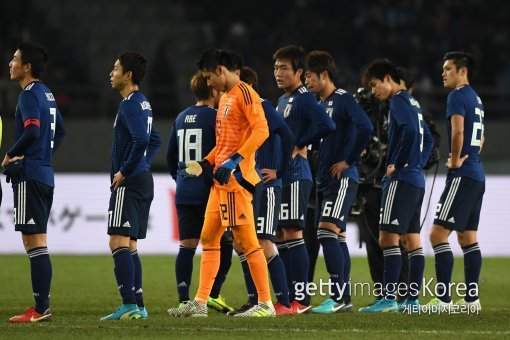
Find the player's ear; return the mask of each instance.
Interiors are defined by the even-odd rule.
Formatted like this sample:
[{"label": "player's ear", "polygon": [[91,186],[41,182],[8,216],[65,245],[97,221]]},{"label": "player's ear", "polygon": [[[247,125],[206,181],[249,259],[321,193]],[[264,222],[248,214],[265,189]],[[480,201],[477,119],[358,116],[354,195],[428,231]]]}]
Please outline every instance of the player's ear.
[{"label": "player's ear", "polygon": [[295,73],[297,75],[301,78],[302,74],[303,74],[303,70],[302,68],[298,68]]},{"label": "player's ear", "polygon": [[25,63],[27,64],[22,64],[23,67],[25,72],[27,73],[31,73],[32,67],[31,63]]},{"label": "player's ear", "polygon": [[128,71],[124,73],[123,76],[124,76],[126,80],[131,80],[132,78],[132,71]]}]

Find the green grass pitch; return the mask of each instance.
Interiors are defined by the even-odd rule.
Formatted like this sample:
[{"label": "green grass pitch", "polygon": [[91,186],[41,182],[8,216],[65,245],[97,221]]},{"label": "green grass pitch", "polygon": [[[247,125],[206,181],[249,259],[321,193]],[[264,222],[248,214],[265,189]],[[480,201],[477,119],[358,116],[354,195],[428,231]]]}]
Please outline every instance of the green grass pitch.
[{"label": "green grass pitch", "polygon": [[[29,270],[29,262],[26,256],[11,256],[1,255],[0,260],[0,278],[2,294],[0,301],[0,339],[39,339],[120,338],[145,339],[186,337],[197,338],[237,338],[241,337],[264,338],[324,338],[361,337],[366,339],[403,337],[426,338],[437,336],[463,338],[493,338],[510,337],[510,258],[485,258],[481,276],[480,294],[483,309],[480,315],[417,315],[387,314],[365,315],[357,312],[349,314],[286,316],[268,319],[236,319],[211,310],[207,319],[175,319],[167,316],[166,310],[177,305],[177,297],[174,279],[174,256],[142,256],[144,275],[144,295],[149,314],[149,320],[139,320],[100,322],[99,318],[113,311],[120,303],[113,273],[113,260],[106,256],[52,256],[53,270],[52,301],[53,322],[17,325],[6,322],[9,317],[20,312],[32,304]],[[234,256],[232,268],[221,292],[230,304],[238,306],[245,302],[246,296],[239,260]],[[370,282],[367,261],[363,258],[353,258],[352,279],[358,282]],[[463,281],[463,258],[455,258],[454,282]],[[368,296],[352,297],[356,310],[373,299]],[[316,279],[327,278],[323,259],[319,257]],[[191,294],[195,293],[198,279],[199,257],[196,257]],[[426,277],[432,277],[434,267],[433,260],[428,258],[426,265]],[[322,301],[323,297],[316,297],[311,301],[316,305]]]}]

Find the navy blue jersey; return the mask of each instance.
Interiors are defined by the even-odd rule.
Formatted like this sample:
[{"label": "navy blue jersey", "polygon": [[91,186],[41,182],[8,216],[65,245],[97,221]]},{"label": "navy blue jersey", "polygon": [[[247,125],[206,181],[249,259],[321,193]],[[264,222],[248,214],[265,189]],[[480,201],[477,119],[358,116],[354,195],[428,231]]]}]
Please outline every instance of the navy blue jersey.
[{"label": "navy blue jersey", "polygon": [[121,101],[114,125],[113,134],[111,171],[111,181],[116,172],[120,171],[127,179],[146,171],[150,171],[150,162],[154,157],[155,153],[161,144],[159,137],[156,130],[152,129],[153,119],[151,106],[146,97],[140,91],[134,91]]},{"label": "navy blue jersey", "polygon": [[268,125],[270,135],[256,153],[256,166],[260,169],[270,169],[277,170],[277,179],[264,184],[264,188],[275,186],[282,188],[282,181],[281,177],[284,173],[288,165],[294,143],[294,137],[290,129],[281,115],[280,115],[269,101],[262,99],[262,105]]},{"label": "navy blue jersey", "polygon": [[459,177],[466,176],[478,181],[485,181],[484,170],[479,155],[484,128],[484,108],[481,100],[470,85],[464,85],[450,92],[447,101],[447,117],[448,143],[450,153],[451,151],[451,116],[457,114],[464,116],[464,136],[462,148],[460,156],[469,155],[460,168],[455,170],[454,176]]},{"label": "navy blue jersey", "polygon": [[[36,81],[27,85],[19,96],[15,116],[15,145],[11,150],[16,149],[15,155],[8,151],[9,157],[20,156],[24,156],[25,175],[27,180],[32,180],[54,187],[54,173],[51,162],[53,148],[57,147],[63,136],[63,124],[62,117],[57,107],[54,96],[49,88],[41,82]],[[16,147],[17,142],[21,140],[25,131],[30,126],[36,126],[39,130],[37,137],[32,143],[22,150]]]},{"label": "navy blue jersey", "polygon": [[401,90],[389,99],[389,116],[387,160],[386,166],[393,164],[397,170],[396,174],[392,175],[392,178],[405,181],[417,187],[423,188],[425,184],[424,176],[422,170],[428,158],[433,145],[433,140],[427,125],[424,121],[422,111],[418,102],[407,90]]},{"label": "navy blue jersey", "polygon": [[[285,94],[280,97],[278,103],[277,110],[283,117],[295,136],[295,144],[298,148],[302,148],[320,140],[335,129],[335,124],[325,111],[323,107],[318,104],[314,96],[309,92],[305,86],[300,86],[288,96]],[[300,157],[296,157],[291,160],[283,177],[283,186],[288,185],[292,182],[300,180],[307,180],[312,181],[312,176],[308,160]]]},{"label": "navy blue jersey", "polygon": [[203,204],[207,202],[209,196],[210,188],[213,182],[212,175],[212,170],[195,178],[185,178],[177,174],[178,162],[199,161],[209,154],[216,144],[215,129],[217,111],[206,105],[189,107],[179,114],[174,123],[170,134],[167,152],[167,164],[171,175],[176,182],[176,204],[192,205]]},{"label": "navy blue jersey", "polygon": [[325,109],[336,125],[336,130],[323,138],[320,144],[318,156],[316,182],[318,191],[326,190],[331,179],[330,167],[334,164],[345,160],[350,167],[342,173],[341,177],[349,177],[359,184],[359,177],[356,165],[359,160],[361,152],[366,146],[369,140],[373,127],[367,115],[357,103],[351,94],[341,89],[337,89],[325,100],[319,102]]}]

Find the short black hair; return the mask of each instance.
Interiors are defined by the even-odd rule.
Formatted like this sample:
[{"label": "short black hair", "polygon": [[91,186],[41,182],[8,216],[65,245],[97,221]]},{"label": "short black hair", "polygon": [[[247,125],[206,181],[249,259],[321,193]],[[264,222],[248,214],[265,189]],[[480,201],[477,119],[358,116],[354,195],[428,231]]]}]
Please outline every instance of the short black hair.
[{"label": "short black hair", "polygon": [[196,64],[199,70],[209,72],[215,72],[218,66],[223,66],[230,71],[235,71],[241,69],[243,65],[243,61],[241,56],[235,52],[232,51],[213,48],[210,48],[203,51]]},{"label": "short black hair", "polygon": [[129,71],[132,72],[132,82],[136,85],[140,85],[146,73],[147,69],[147,61],[145,57],[141,53],[132,51],[122,52],[118,57],[118,59],[122,67],[123,73],[124,74]]},{"label": "short black hair", "polygon": [[405,85],[407,89],[411,89],[413,86],[415,82],[415,74],[407,68],[399,66],[397,69],[398,74],[401,80],[404,81]]},{"label": "short black hair", "polygon": [[468,78],[473,75],[474,71],[474,59],[472,55],[470,53],[462,51],[450,51],[452,52],[447,52],[443,58],[443,62],[447,61],[448,60],[452,60],[455,65],[456,65],[458,71],[459,70],[463,67],[466,67],[468,74]]},{"label": "short black hair", "polygon": [[329,52],[316,50],[311,52],[307,55],[307,61],[308,71],[316,73],[318,75],[325,71],[327,71],[330,80],[334,82],[335,76],[337,71],[335,62],[333,58]]},{"label": "short black hair", "polygon": [[194,95],[197,101],[207,100],[211,98],[211,94],[212,88],[208,83],[208,79],[203,76],[202,72],[197,72],[192,76],[190,83],[190,88]]},{"label": "short black hair", "polygon": [[255,91],[258,92],[258,76],[255,70],[247,66],[244,66],[241,70],[240,77],[241,81],[250,84]]},{"label": "short black hair", "polygon": [[43,47],[31,42],[23,42],[18,45],[17,48],[21,53],[21,58],[22,64],[31,64],[31,76],[37,79],[41,78],[46,69],[46,65],[48,60],[48,56],[47,52]]},{"label": "short black hair", "polygon": [[372,62],[366,69],[363,76],[363,83],[368,86],[371,79],[378,79],[383,81],[386,75],[389,75],[396,83],[400,83],[400,77],[398,73],[397,68],[392,64],[390,60],[385,58],[380,58],[382,59],[377,59]]},{"label": "short black hair", "polygon": [[300,46],[294,45],[288,45],[283,47],[282,47],[276,51],[273,55],[273,61],[276,61],[278,59],[286,59],[290,60],[294,73],[301,68],[303,71],[303,77],[307,67],[306,60],[306,52],[304,48]]}]

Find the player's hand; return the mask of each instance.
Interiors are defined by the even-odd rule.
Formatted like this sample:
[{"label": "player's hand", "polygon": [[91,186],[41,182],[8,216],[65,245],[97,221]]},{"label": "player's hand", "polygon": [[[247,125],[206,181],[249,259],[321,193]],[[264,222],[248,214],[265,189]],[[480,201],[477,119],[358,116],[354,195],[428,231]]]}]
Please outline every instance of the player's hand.
[{"label": "player's hand", "polygon": [[387,168],[386,174],[388,177],[397,172],[396,168],[395,168],[394,164],[390,164]]},{"label": "player's hand", "polygon": [[295,159],[296,156],[299,156],[305,159],[307,159],[307,154],[308,150],[306,146],[305,146],[302,148],[301,149],[296,146],[294,146],[291,156],[291,160]]},{"label": "player's hand", "polygon": [[117,190],[118,188],[122,183],[125,179],[125,177],[119,170],[114,176],[113,180],[112,185],[114,188],[114,190]]},{"label": "player's hand", "polygon": [[445,165],[448,168],[454,170],[452,169],[457,169],[461,167],[466,159],[470,156],[467,154],[464,156],[458,159],[456,163],[454,165],[451,158],[451,153],[449,153],[449,156],[447,161]]},{"label": "player's hand", "polygon": [[25,173],[24,162],[21,158],[17,160],[9,163],[4,167],[3,173],[6,177],[6,182],[8,183],[12,182],[14,184],[19,183],[19,181],[23,178]]},{"label": "player's hand", "polygon": [[232,174],[238,165],[243,159],[243,158],[240,154],[236,153],[232,155],[231,155],[226,161],[221,164],[214,175],[214,178],[222,185],[227,184]]},{"label": "player's hand", "polygon": [[10,157],[6,154],[4,158],[1,166],[5,168],[9,163],[16,162],[16,161],[24,159],[24,156],[16,156],[12,158]]},{"label": "player's hand", "polygon": [[277,179],[277,170],[271,169],[263,169],[261,170],[263,181],[263,183],[267,183],[273,180]]},{"label": "player's hand", "polygon": [[335,179],[339,180],[342,173],[343,172],[349,168],[350,166],[346,161],[342,161],[334,164],[330,167],[331,178]]}]

